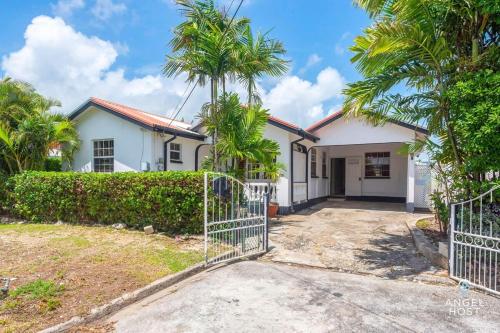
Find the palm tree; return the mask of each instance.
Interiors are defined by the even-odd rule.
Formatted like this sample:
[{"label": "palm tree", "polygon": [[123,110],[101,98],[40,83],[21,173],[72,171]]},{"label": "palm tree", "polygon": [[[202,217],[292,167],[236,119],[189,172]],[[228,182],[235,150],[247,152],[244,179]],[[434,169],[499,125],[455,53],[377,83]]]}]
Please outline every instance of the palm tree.
[{"label": "palm tree", "polygon": [[[363,35],[356,38],[351,50],[355,53],[352,60],[365,79],[349,84],[344,93],[346,97],[343,107],[347,115],[364,115],[377,124],[391,119],[426,125],[431,133],[449,142],[454,162],[460,167],[464,158],[457,143],[452,114],[446,94],[449,87],[454,81],[456,75],[464,71],[474,69],[485,54],[494,51],[498,39],[498,25],[493,17],[483,13],[478,1],[470,0],[461,1],[447,0],[356,0],[357,4],[368,12],[375,21],[373,25],[365,30]],[[409,88],[407,94],[393,93],[394,89],[403,85]],[[423,146],[421,142],[416,146]]]},{"label": "palm tree", "polygon": [[[238,95],[234,93],[230,93],[220,97],[219,102],[219,112],[213,116],[208,114],[208,107],[205,107],[205,114],[202,114],[203,124],[209,134],[217,130],[219,135],[218,140],[216,144],[219,155],[219,163],[227,165],[229,169],[233,169],[234,173],[239,177],[243,177],[245,165],[247,161],[259,162],[265,166],[275,163],[274,159],[279,155],[279,146],[275,141],[263,138],[263,133],[267,123],[268,115],[268,110],[263,109],[260,105],[245,106],[241,105]],[[214,160],[209,160],[208,164],[214,163]]]},{"label": "palm tree", "polygon": [[7,78],[0,81],[0,168],[9,173],[15,173],[27,170],[42,170],[51,148],[55,146],[61,147],[63,161],[68,162],[79,145],[78,135],[72,123],[64,116],[50,112],[50,108],[61,105],[57,101],[46,98],[39,94],[28,84]]},{"label": "palm tree", "polygon": [[[226,87],[226,78],[234,79],[235,65],[233,53],[242,31],[249,22],[247,18],[229,18],[216,8],[212,0],[199,1],[185,0],[178,0],[182,13],[187,19],[174,29],[174,36],[170,42],[174,54],[168,56],[163,71],[166,76],[176,76],[182,73],[188,73],[187,81],[196,85],[204,86],[206,82],[210,81],[210,105],[211,113],[217,113],[217,104],[220,84],[224,95]],[[213,135],[213,143],[217,142],[217,130]],[[217,158],[217,153],[215,149],[213,153],[215,161]]]},{"label": "palm tree", "polygon": [[281,42],[268,38],[267,34],[262,34],[258,33],[256,37],[253,36],[250,26],[248,25],[243,32],[241,42],[237,51],[237,75],[241,83],[245,84],[248,94],[248,106],[254,102],[260,104],[261,101],[256,90],[256,81],[264,75],[268,75],[278,77],[286,73],[288,69],[288,62],[280,57],[286,52]]}]

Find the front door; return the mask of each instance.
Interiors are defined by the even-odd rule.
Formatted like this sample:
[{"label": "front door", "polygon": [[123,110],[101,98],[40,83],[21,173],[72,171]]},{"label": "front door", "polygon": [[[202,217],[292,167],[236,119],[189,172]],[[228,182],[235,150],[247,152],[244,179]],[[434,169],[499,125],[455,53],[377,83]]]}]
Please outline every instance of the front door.
[{"label": "front door", "polygon": [[345,181],[346,177],[345,166],[345,158],[332,158],[331,161],[331,178],[330,176],[331,182],[331,196],[335,197],[336,196],[345,196]]},{"label": "front door", "polygon": [[362,196],[362,188],[361,165],[361,157],[348,157],[346,160],[346,196]]}]

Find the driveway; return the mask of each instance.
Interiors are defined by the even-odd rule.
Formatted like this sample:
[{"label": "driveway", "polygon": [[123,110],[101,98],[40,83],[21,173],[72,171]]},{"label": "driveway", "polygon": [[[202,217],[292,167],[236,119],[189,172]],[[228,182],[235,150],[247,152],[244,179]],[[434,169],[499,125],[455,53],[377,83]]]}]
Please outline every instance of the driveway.
[{"label": "driveway", "polygon": [[265,258],[277,262],[298,264],[363,274],[370,274],[388,278],[414,279],[425,274],[439,274],[446,275],[446,273],[432,266],[426,258],[417,253],[414,243],[405,221],[426,216],[421,214],[410,214],[405,211],[403,204],[347,201],[339,201],[327,201],[295,214],[281,218],[272,224],[270,234],[272,250]]},{"label": "driveway", "polygon": [[215,267],[147,298],[122,310],[89,329],[111,328],[119,332],[352,332],[494,332],[500,327],[500,299],[472,291],[462,294],[456,284],[445,285],[413,282],[422,274],[436,274],[440,271],[432,267],[427,260],[417,254],[405,223],[406,219],[418,216],[405,213],[402,205],[335,201],[323,203],[301,213],[284,218],[272,225],[272,252],[257,261],[246,261]]},{"label": "driveway", "polygon": [[[452,305],[463,300],[456,287],[433,285],[336,272],[329,270],[292,266],[268,262],[246,261],[226,266],[203,273],[150,297],[119,312],[107,320],[117,332],[383,332],[495,332],[500,326],[500,299],[469,291],[468,300],[474,299],[475,305]],[[464,314],[468,309],[470,313]]]}]

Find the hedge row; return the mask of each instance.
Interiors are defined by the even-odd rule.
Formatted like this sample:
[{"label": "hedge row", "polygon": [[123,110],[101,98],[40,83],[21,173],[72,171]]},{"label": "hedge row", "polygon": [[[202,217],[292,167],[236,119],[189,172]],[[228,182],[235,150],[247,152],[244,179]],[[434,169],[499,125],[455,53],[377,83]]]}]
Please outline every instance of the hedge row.
[{"label": "hedge row", "polygon": [[203,229],[203,172],[177,171],[141,173],[113,173],[109,174],[64,172],[27,172],[14,176],[11,181],[9,199],[14,214],[34,222],[55,222],[61,220],[67,223],[86,224],[106,224],[123,223],[130,227],[141,228],[147,225],[152,225],[158,230],[170,233],[200,233]]}]

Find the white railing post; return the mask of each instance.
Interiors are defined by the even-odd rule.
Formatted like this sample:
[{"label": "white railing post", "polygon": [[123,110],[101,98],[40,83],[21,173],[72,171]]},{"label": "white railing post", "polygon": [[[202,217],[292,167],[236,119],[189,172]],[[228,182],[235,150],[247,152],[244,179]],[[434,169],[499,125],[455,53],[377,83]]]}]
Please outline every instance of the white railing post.
[{"label": "white railing post", "polygon": [[208,220],[208,173],[204,173],[204,245],[205,263],[207,266],[208,262],[208,226],[207,228]]},{"label": "white railing post", "polygon": [[264,249],[267,253],[268,249],[269,236],[268,221],[268,209],[270,193],[264,193]]},{"label": "white railing post", "polygon": [[449,260],[449,275],[452,276],[454,275],[454,244],[455,234],[454,236],[455,228],[455,205],[451,203],[450,222],[450,234],[448,254]]}]

